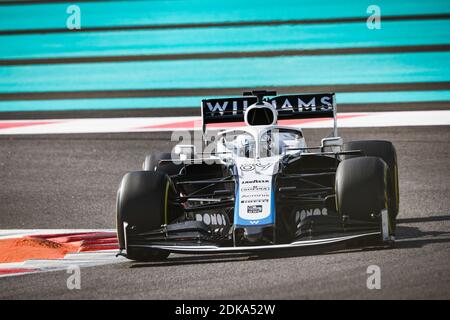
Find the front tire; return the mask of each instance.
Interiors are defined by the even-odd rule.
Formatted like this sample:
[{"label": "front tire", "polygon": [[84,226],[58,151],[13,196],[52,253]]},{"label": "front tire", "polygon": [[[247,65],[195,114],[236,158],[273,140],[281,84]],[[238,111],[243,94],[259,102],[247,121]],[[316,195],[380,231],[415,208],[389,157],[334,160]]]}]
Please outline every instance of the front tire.
[{"label": "front tire", "polygon": [[[395,221],[399,211],[399,193],[398,170],[397,157],[394,145],[390,141],[376,140],[362,140],[360,141],[352,141],[344,144],[343,151],[356,150],[361,150],[364,156],[375,157],[381,158],[388,166],[388,179],[387,183],[388,193],[388,208],[390,221],[393,228],[395,229]],[[342,157],[348,159],[361,156],[347,156]]]},{"label": "front tire", "polygon": [[[128,258],[132,260],[143,261],[153,261],[167,258],[169,253],[157,250],[144,248],[133,248],[128,246],[127,240],[124,229],[131,230],[138,233],[157,229],[170,221],[172,212],[169,212],[169,202],[171,195],[170,180],[166,173],[155,171],[137,171],[128,173],[123,177],[117,198],[117,231],[120,249],[126,249]],[[123,224],[126,223],[127,227]]]},{"label": "front tire", "polygon": [[383,209],[387,208],[387,180],[386,180],[388,168],[385,162],[379,158],[375,157],[362,157],[351,159],[343,160],[339,165],[336,172],[336,182],[335,184],[337,212],[342,215],[354,220],[365,221],[373,221],[376,215],[378,215]]}]

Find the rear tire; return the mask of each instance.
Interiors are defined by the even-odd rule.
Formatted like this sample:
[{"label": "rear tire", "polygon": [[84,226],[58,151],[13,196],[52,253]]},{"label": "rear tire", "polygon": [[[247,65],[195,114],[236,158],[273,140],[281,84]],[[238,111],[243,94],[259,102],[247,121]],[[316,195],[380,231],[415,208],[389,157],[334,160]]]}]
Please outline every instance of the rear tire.
[{"label": "rear tire", "polygon": [[163,224],[167,224],[170,219],[168,204],[168,200],[170,195],[170,179],[164,172],[154,171],[138,171],[128,173],[123,177],[117,198],[117,230],[120,249],[127,249],[127,258],[139,261],[151,261],[165,259],[170,253],[158,250],[143,248],[128,248],[124,230],[124,221],[128,224],[128,229],[132,228],[134,232],[138,233],[153,230],[160,228]]},{"label": "rear tire", "polygon": [[[388,208],[390,221],[393,228],[395,229],[395,221],[399,211],[399,193],[398,170],[396,150],[392,143],[388,141],[378,140],[363,140],[359,141],[352,141],[344,144],[343,151],[354,150],[361,150],[365,156],[381,158],[388,166],[388,180],[387,184],[388,192]],[[343,159],[355,158],[361,156],[343,156]]]},{"label": "rear tire", "polygon": [[178,175],[183,166],[182,164],[177,164],[168,160],[172,160],[172,153],[152,153],[154,154],[147,155],[143,163],[143,171],[159,171],[167,173],[169,175]]}]

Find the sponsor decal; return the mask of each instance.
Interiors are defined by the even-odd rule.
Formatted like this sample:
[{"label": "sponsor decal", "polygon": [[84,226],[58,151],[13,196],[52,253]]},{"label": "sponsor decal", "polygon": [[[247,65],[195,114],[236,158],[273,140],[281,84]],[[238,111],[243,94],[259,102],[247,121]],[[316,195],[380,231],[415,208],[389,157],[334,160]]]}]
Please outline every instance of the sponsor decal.
[{"label": "sponsor decal", "polygon": [[270,183],[270,180],[264,179],[265,180],[261,179],[255,179],[251,180],[245,180],[240,183],[245,184],[266,184]]},{"label": "sponsor decal", "polygon": [[254,170],[254,166],[250,164],[244,164],[240,166],[240,169],[243,171],[252,171]]},{"label": "sponsor decal", "polygon": [[270,191],[270,187],[260,186],[253,186],[249,187],[243,187],[240,189],[242,192],[255,191]]},{"label": "sponsor decal", "polygon": [[241,226],[258,224],[260,225],[274,223],[274,210],[272,202],[272,189],[273,169],[276,162],[263,162],[255,161],[249,162],[248,159],[237,159],[237,167],[239,174],[239,183],[236,202],[235,213],[235,223]]},{"label": "sponsor decal", "polygon": [[217,114],[221,116],[225,113],[233,115],[242,114],[248,107],[256,102],[256,98],[232,98],[230,99],[211,99],[203,101],[203,105],[207,107],[207,112],[209,112],[211,116],[216,116]]},{"label": "sponsor decal", "polygon": [[213,105],[212,103],[208,102],[207,101],[207,106],[210,112],[215,113],[215,112],[219,112],[220,115],[223,115],[227,107],[228,103],[228,101],[225,101],[222,106],[219,102],[217,102]]},{"label": "sponsor decal", "polygon": [[254,171],[256,167],[257,168],[261,170],[265,170],[269,168],[272,164],[273,163],[258,163],[252,164],[248,163],[246,164],[242,164],[240,167],[241,170],[244,171]]},{"label": "sponsor decal", "polygon": [[269,200],[267,197],[266,199],[262,199],[246,200],[241,200],[241,203],[268,203],[269,201]]},{"label": "sponsor decal", "polygon": [[247,212],[251,214],[261,213],[263,209],[262,206],[263,205],[250,205],[252,206],[247,206]]},{"label": "sponsor decal", "polygon": [[306,217],[313,216],[326,216],[328,215],[327,208],[309,208],[307,209],[297,210],[295,214],[295,220],[298,225],[297,226],[298,228],[300,224]]},{"label": "sponsor decal", "polygon": [[216,213],[197,213],[195,217],[197,221],[200,221],[204,223],[209,226],[227,226],[227,219],[225,215],[224,214]]},{"label": "sponsor decal", "polygon": [[[276,110],[286,113],[296,113],[322,111],[331,111],[333,108],[333,94],[325,93],[320,94],[288,95],[274,97],[267,100]],[[237,98],[213,99],[203,100],[203,109],[208,117],[222,116],[225,114],[233,116],[242,115],[248,107],[256,103],[257,101],[255,97],[235,97]]]},{"label": "sponsor decal", "polygon": [[326,96],[306,96],[302,97],[292,96],[284,98],[282,97],[272,101],[272,105],[278,110],[285,111],[299,112],[316,111],[329,111],[332,107],[332,96],[328,95]]},{"label": "sponsor decal", "polygon": [[263,194],[259,193],[254,194],[250,193],[251,194],[243,194],[241,197],[241,199],[248,198],[266,198],[270,196],[270,194],[266,193]]}]

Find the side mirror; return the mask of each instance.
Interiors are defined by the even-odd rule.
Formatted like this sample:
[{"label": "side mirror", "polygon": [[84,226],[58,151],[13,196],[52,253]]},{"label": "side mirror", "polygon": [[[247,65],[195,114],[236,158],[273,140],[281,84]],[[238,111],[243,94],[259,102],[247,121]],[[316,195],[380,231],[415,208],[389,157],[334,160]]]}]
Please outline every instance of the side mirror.
[{"label": "side mirror", "polygon": [[176,145],[174,148],[174,153],[179,155],[180,156],[180,160],[183,160],[192,159],[196,153],[196,150],[195,145]]},{"label": "side mirror", "polygon": [[341,151],[341,147],[343,146],[343,141],[341,137],[328,137],[330,138],[325,138],[321,140],[321,151],[324,152],[325,148],[331,148],[332,152],[337,153]]}]

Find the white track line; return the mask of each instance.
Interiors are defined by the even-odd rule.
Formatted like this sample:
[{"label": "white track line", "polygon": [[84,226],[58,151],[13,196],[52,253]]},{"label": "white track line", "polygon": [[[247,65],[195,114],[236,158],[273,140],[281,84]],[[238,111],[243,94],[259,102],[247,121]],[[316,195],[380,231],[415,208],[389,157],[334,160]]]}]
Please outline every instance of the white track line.
[{"label": "white track line", "polygon": [[[108,118],[41,120],[14,120],[0,121],[0,135],[28,134],[64,134],[87,133],[142,132],[172,131],[201,129],[201,119],[198,117],[143,117],[141,118]],[[386,127],[409,126],[429,126],[450,125],[450,110],[443,110],[441,111],[404,111],[382,112],[350,113],[338,113],[338,127],[344,128],[367,127]],[[328,119],[314,119],[314,121],[292,121],[290,125],[306,128],[328,128],[332,127],[332,122]],[[41,124],[46,121],[51,121],[47,124]]]},{"label": "white track line", "polygon": [[66,234],[77,233],[100,232],[115,232],[115,229],[5,229],[0,231],[0,239],[17,238],[25,236],[45,234]]}]

